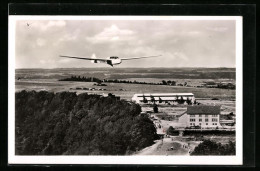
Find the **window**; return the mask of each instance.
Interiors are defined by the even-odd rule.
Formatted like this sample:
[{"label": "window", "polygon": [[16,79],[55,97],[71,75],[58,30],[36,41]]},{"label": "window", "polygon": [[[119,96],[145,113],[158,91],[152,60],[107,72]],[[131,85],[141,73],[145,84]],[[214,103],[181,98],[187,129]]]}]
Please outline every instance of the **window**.
[{"label": "window", "polygon": [[202,122],[202,119],[199,119],[199,122]]},{"label": "window", "polygon": [[191,122],[190,125],[193,125]]},{"label": "window", "polygon": [[190,122],[195,122],[195,119],[190,119]]},{"label": "window", "polygon": [[199,115],[199,117],[202,117],[202,115]]},{"label": "window", "polygon": [[218,119],[214,118],[212,118],[212,122],[218,122]]},{"label": "window", "polygon": [[195,115],[190,115],[190,117],[195,117]]},{"label": "window", "polygon": [[201,123],[198,124],[201,125]]},{"label": "window", "polygon": [[205,122],[208,122],[208,119],[205,119]]},{"label": "window", "polygon": [[218,115],[212,115],[212,117],[218,117]]},{"label": "window", "polygon": [[209,115],[205,115],[206,119],[208,116]]},{"label": "window", "polygon": [[208,123],[205,124],[208,125]]}]

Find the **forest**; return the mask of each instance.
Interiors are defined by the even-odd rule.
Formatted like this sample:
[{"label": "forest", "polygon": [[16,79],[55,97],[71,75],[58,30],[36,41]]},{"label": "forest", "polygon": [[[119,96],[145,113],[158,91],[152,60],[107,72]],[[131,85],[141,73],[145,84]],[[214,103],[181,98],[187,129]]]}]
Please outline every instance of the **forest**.
[{"label": "forest", "polygon": [[16,155],[127,155],[153,144],[155,139],[159,139],[156,133],[156,129],[153,123],[147,116],[139,115],[141,111],[141,107],[137,104],[132,103],[117,99],[109,96],[105,97],[98,95],[90,95],[83,93],[78,95],[74,92],[62,92],[56,93],[44,91],[37,92],[35,91],[23,91],[15,93],[15,151]]}]

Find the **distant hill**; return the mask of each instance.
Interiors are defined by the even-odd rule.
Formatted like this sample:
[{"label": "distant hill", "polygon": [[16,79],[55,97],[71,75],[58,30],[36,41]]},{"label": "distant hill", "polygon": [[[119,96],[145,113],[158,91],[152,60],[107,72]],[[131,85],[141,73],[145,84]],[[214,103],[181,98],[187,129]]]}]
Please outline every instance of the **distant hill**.
[{"label": "distant hill", "polygon": [[236,72],[236,68],[62,68],[56,69],[16,69],[16,77],[24,78],[37,79],[60,79],[67,78],[74,75],[91,77],[95,77],[101,79],[117,79],[140,78],[152,78],[175,79],[235,79]]},{"label": "distant hill", "polygon": [[78,95],[72,92],[63,92],[55,94],[51,92],[42,91],[38,92],[32,91],[23,91],[15,93],[15,154],[18,155],[121,155],[130,154],[135,151],[139,150],[152,144],[154,140],[158,138],[153,122],[146,116],[140,116],[141,108],[139,105],[116,99],[112,97],[105,97],[97,95],[89,95],[85,93]]}]

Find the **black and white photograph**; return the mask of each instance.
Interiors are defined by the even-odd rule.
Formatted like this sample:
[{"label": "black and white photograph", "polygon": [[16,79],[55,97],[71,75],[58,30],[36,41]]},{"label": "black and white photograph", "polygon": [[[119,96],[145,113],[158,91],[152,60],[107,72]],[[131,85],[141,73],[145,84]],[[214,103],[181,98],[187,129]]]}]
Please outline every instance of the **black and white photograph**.
[{"label": "black and white photograph", "polygon": [[8,145],[9,163],[14,164],[220,164],[237,165],[242,164],[242,116],[242,17],[234,16],[15,16],[9,15],[9,82]]}]

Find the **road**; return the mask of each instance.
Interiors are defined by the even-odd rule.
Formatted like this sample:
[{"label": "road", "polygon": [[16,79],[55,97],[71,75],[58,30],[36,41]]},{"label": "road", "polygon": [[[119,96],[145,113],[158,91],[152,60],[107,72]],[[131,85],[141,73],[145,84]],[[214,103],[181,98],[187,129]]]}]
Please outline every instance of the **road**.
[{"label": "road", "polygon": [[[157,140],[156,143],[140,151],[135,153],[134,155],[181,155],[185,156],[189,155],[189,148],[187,143],[177,140],[176,141],[174,137],[168,137],[170,138],[165,138],[161,140]],[[193,147],[190,148],[193,149]]]}]

